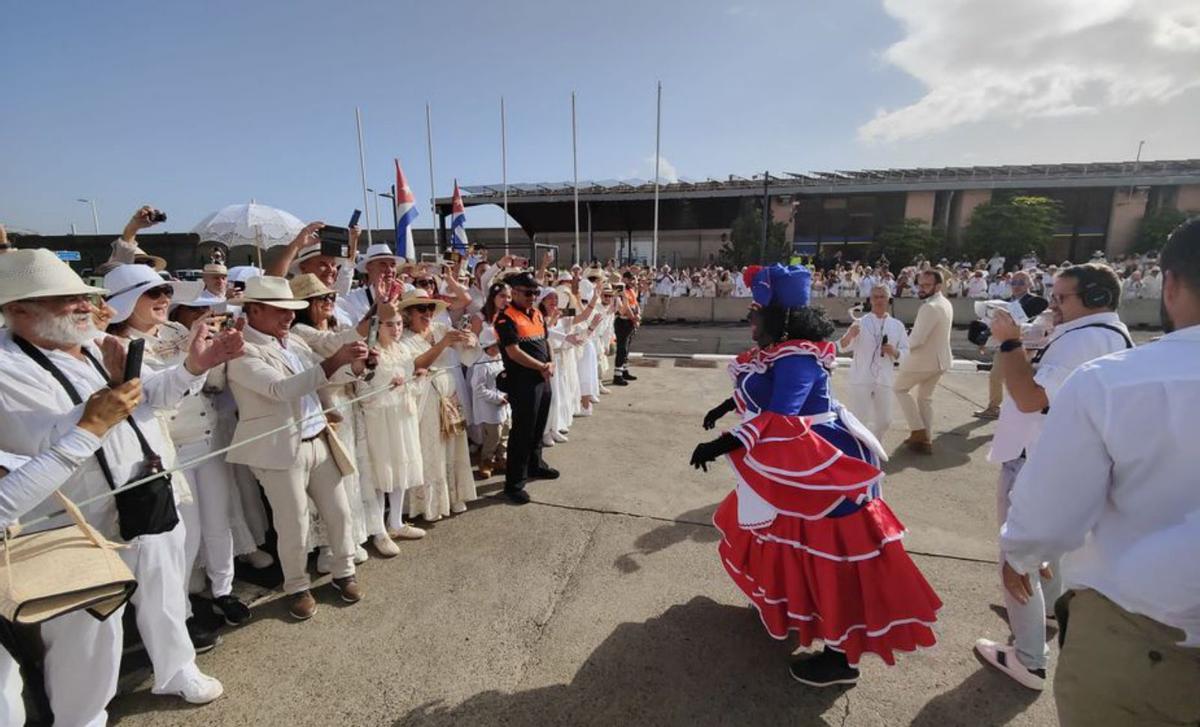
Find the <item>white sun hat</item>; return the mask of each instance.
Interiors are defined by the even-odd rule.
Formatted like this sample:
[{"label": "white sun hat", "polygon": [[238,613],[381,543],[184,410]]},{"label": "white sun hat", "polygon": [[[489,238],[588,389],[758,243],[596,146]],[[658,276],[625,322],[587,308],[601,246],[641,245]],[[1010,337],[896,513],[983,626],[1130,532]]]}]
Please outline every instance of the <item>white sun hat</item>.
[{"label": "white sun hat", "polygon": [[130,317],[140,296],[150,290],[165,286],[172,288],[172,297],[179,295],[186,295],[186,289],[181,291],[178,281],[166,281],[151,267],[138,263],[117,265],[104,276],[104,286],[109,291],[105,301],[116,311],[110,323],[122,323]]},{"label": "white sun hat", "polygon": [[365,273],[367,264],[376,260],[383,259],[393,259],[399,267],[407,262],[403,257],[396,256],[388,245],[383,243],[379,243],[370,245],[360,259],[356,267],[357,272],[361,273]]},{"label": "white sun hat", "polygon": [[241,301],[241,306],[251,303],[259,303],[282,309],[293,310],[299,310],[306,309],[309,305],[308,301],[296,299],[287,280],[281,277],[273,276],[259,276],[248,280]]},{"label": "white sun hat", "polygon": [[231,283],[238,282],[244,283],[253,278],[262,276],[265,272],[257,266],[243,265],[245,266],[235,266],[228,269],[227,276],[227,281]]},{"label": "white sun hat", "polygon": [[87,285],[67,263],[61,260],[49,249],[15,249],[0,256],[0,305],[27,299],[58,296],[104,294],[108,290]]}]

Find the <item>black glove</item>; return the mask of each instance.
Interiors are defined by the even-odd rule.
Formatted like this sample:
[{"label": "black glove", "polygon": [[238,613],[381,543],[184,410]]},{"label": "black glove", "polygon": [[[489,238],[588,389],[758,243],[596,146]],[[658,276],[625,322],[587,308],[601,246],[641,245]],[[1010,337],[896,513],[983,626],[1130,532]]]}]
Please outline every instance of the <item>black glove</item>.
[{"label": "black glove", "polygon": [[714,428],[718,420],[731,411],[735,410],[736,406],[733,398],[729,398],[705,414],[703,421],[703,429],[710,430]]},{"label": "black glove", "polygon": [[732,434],[726,433],[714,440],[697,445],[692,454],[690,463],[694,468],[702,469],[707,473],[707,464],[715,460],[720,456],[733,451],[742,446],[741,441]]}]

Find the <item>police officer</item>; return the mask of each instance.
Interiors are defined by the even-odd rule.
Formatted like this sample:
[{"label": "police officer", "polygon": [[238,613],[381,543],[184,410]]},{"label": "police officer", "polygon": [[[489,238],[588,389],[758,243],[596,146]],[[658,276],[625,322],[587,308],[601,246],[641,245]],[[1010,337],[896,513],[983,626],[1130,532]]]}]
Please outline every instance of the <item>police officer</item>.
[{"label": "police officer", "polygon": [[524,488],[528,479],[557,479],[560,473],[546,464],[542,457],[542,434],[547,422],[551,401],[550,379],[554,374],[546,328],[541,314],[534,304],[540,287],[529,272],[507,278],[511,291],[511,304],[497,315],[495,327],[505,368],[503,390],[507,393],[512,413],[505,481],[505,495],[516,504],[525,504],[531,499]]}]

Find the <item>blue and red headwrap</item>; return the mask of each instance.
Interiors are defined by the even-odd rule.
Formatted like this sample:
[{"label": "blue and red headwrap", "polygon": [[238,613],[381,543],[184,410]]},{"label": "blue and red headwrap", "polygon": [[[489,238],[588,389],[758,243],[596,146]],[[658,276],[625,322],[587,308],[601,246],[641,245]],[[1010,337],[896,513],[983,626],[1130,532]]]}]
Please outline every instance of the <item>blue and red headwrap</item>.
[{"label": "blue and red headwrap", "polygon": [[769,267],[749,266],[743,273],[743,280],[751,290],[754,303],[761,307],[774,306],[786,308],[806,307],[810,301],[811,281],[811,272],[807,267],[796,265],[784,265],[777,263]]}]

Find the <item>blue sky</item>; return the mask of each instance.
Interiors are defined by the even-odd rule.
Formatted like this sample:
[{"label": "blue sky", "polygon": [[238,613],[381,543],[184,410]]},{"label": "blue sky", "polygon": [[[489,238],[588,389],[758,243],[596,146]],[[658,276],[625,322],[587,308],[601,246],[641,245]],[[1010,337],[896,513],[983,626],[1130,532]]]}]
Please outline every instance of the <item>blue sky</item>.
[{"label": "blue sky", "polygon": [[[694,178],[763,171],[1132,158],[1139,139],[1147,139],[1146,158],[1200,157],[1193,126],[1200,95],[1193,70],[1200,66],[1200,24],[1191,3],[1168,1],[1150,17],[1125,0],[1064,0],[1065,11],[1043,11],[1037,0],[1015,0],[998,16],[985,0],[963,0],[950,12],[932,0],[868,0],[710,3],[687,0],[410,3],[251,2],[157,3],[153,2],[9,2],[0,59],[6,109],[0,116],[0,222],[47,233],[91,230],[90,212],[76,197],[97,198],[103,232],[116,232],[137,205],[150,201],[170,214],[166,230],[189,230],[207,211],[253,198],[308,218],[340,223],[361,202],[353,107],[363,108],[369,184],[389,184],[392,156],[400,157],[419,201],[429,199],[423,104],[432,103],[437,192],[448,195],[454,176],[464,184],[500,181],[499,96],[507,98],[510,182],[570,179],[569,93],[578,93],[581,178],[652,176],[655,81],[664,82],[663,169]],[[495,208],[468,214],[469,226],[499,225],[502,216]]]}]

